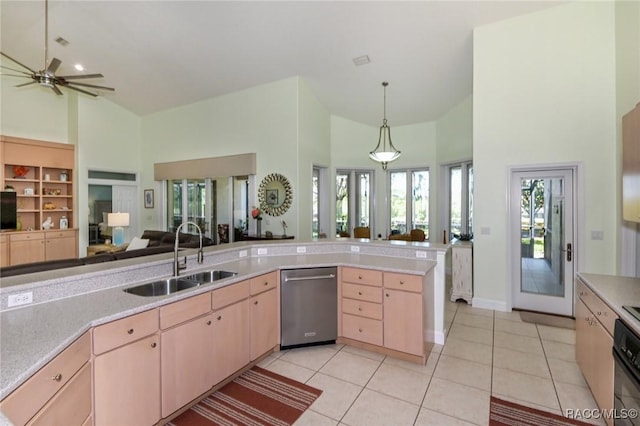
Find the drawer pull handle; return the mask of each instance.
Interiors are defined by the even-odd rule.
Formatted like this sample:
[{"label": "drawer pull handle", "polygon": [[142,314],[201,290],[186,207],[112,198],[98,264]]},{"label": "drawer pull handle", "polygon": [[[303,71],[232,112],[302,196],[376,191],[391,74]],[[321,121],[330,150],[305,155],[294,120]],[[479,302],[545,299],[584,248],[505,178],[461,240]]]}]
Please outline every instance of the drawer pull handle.
[{"label": "drawer pull handle", "polygon": [[360,307],[359,306],[358,311],[362,311],[362,307]]},{"label": "drawer pull handle", "polygon": [[52,376],[52,380],[59,382],[62,380],[62,375],[59,373],[57,374],[53,377]]},{"label": "drawer pull handle", "polygon": [[390,297],[389,293],[386,293],[386,297]]},{"label": "drawer pull handle", "polygon": [[210,320],[206,322],[207,325],[211,325],[212,324],[212,320],[211,322]]},{"label": "drawer pull handle", "polygon": [[358,295],[362,295],[362,291],[361,293],[359,290]]},{"label": "drawer pull handle", "polygon": [[254,305],[258,305],[258,301],[256,301],[258,300],[254,301]]},{"label": "drawer pull handle", "polygon": [[152,344],[151,342],[151,347],[154,348],[156,348],[157,344],[158,343],[154,342]]},{"label": "drawer pull handle", "polygon": [[362,328],[359,328],[358,331],[361,332],[363,331]]},{"label": "drawer pull handle", "polygon": [[362,277],[361,275],[360,275],[358,275],[358,279],[360,279],[361,281]]},{"label": "drawer pull handle", "polygon": [[126,332],[130,335],[132,335],[134,333],[134,329],[132,328],[130,329]]},{"label": "drawer pull handle", "polygon": [[266,286],[270,283],[267,281],[265,281],[264,284]]},{"label": "drawer pull handle", "polygon": [[403,285],[404,283],[404,281],[400,280],[400,285]]}]

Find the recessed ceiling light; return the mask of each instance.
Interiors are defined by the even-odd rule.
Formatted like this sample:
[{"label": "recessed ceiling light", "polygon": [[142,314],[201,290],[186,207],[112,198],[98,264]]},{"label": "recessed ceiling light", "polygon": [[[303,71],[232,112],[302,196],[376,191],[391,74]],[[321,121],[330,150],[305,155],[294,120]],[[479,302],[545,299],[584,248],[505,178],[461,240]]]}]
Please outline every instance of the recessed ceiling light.
[{"label": "recessed ceiling light", "polygon": [[364,65],[370,63],[370,59],[369,59],[368,55],[364,55],[359,57],[353,58],[353,61],[356,66],[359,66]]},{"label": "recessed ceiling light", "polygon": [[82,64],[75,64],[74,67],[77,71],[84,71],[84,68]]}]

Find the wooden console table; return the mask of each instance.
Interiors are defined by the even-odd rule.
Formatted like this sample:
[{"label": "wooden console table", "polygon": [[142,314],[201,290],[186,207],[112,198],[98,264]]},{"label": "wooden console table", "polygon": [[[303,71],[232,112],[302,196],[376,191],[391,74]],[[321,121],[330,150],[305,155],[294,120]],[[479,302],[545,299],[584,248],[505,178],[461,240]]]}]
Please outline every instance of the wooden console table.
[{"label": "wooden console table", "polygon": [[95,245],[91,245],[87,247],[87,256],[93,256],[99,253],[112,253],[126,250],[127,245],[116,246],[109,244],[97,244]]}]

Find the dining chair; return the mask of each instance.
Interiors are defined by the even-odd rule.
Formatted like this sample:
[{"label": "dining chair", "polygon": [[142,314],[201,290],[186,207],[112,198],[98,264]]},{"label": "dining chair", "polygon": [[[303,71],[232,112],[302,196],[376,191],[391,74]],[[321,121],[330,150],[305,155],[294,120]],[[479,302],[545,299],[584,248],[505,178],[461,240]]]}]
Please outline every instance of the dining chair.
[{"label": "dining chair", "polygon": [[414,241],[425,241],[426,239],[425,233],[423,230],[419,229],[412,229],[410,232],[411,240]]},{"label": "dining chair", "polygon": [[355,227],[354,230],[354,238],[370,238],[370,231],[369,227]]},{"label": "dining chair", "polygon": [[411,236],[408,234],[392,234],[387,238],[390,240],[396,240],[411,241]]}]

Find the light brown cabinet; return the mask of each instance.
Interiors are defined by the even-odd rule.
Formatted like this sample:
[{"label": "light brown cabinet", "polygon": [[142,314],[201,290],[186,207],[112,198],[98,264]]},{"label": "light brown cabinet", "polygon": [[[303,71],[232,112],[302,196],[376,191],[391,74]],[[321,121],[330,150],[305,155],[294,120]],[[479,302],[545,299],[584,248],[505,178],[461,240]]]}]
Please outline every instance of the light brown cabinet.
[{"label": "light brown cabinet", "polygon": [[155,309],[94,328],[94,394],[94,418],[96,426],[104,425],[155,424],[161,417],[160,356],[160,339],[158,335],[158,311]]},{"label": "light brown cabinet", "polygon": [[426,362],[426,350],[424,340],[424,320],[423,281],[422,276],[369,270],[344,266],[341,271],[341,324],[339,333],[348,343],[361,342],[367,345],[368,349],[396,355],[413,361]]},{"label": "light brown cabinet", "polygon": [[49,260],[68,259],[77,257],[77,230],[73,229],[66,230],[46,231],[16,232],[7,234],[9,250],[8,259],[10,265],[14,265]]},{"label": "light brown cabinet", "polygon": [[279,344],[280,337],[279,332],[280,327],[279,316],[278,279],[278,272],[274,272],[251,279],[250,284],[251,288],[250,309],[250,356],[251,362],[272,349]]},{"label": "light brown cabinet", "polygon": [[4,235],[0,235],[0,267],[10,266],[9,249],[9,238],[8,236],[3,234]]},{"label": "light brown cabinet", "polygon": [[[613,328],[617,315],[578,278],[576,285],[578,297],[576,304],[576,360],[594,397],[600,409],[612,410],[614,406],[613,396],[614,390],[614,361],[612,353],[613,341]],[[612,419],[606,418],[607,424],[613,424]]]},{"label": "light brown cabinet", "polygon": [[0,404],[0,409],[15,425],[34,424],[49,424],[82,425],[91,413],[91,370],[89,361],[91,352],[91,333],[86,333],[30,378],[17,389],[6,397]]},{"label": "light brown cabinet", "polygon": [[627,221],[636,222],[640,222],[640,103],[635,108],[624,116],[622,120],[623,144],[622,151],[622,173],[623,213],[623,219]]}]

